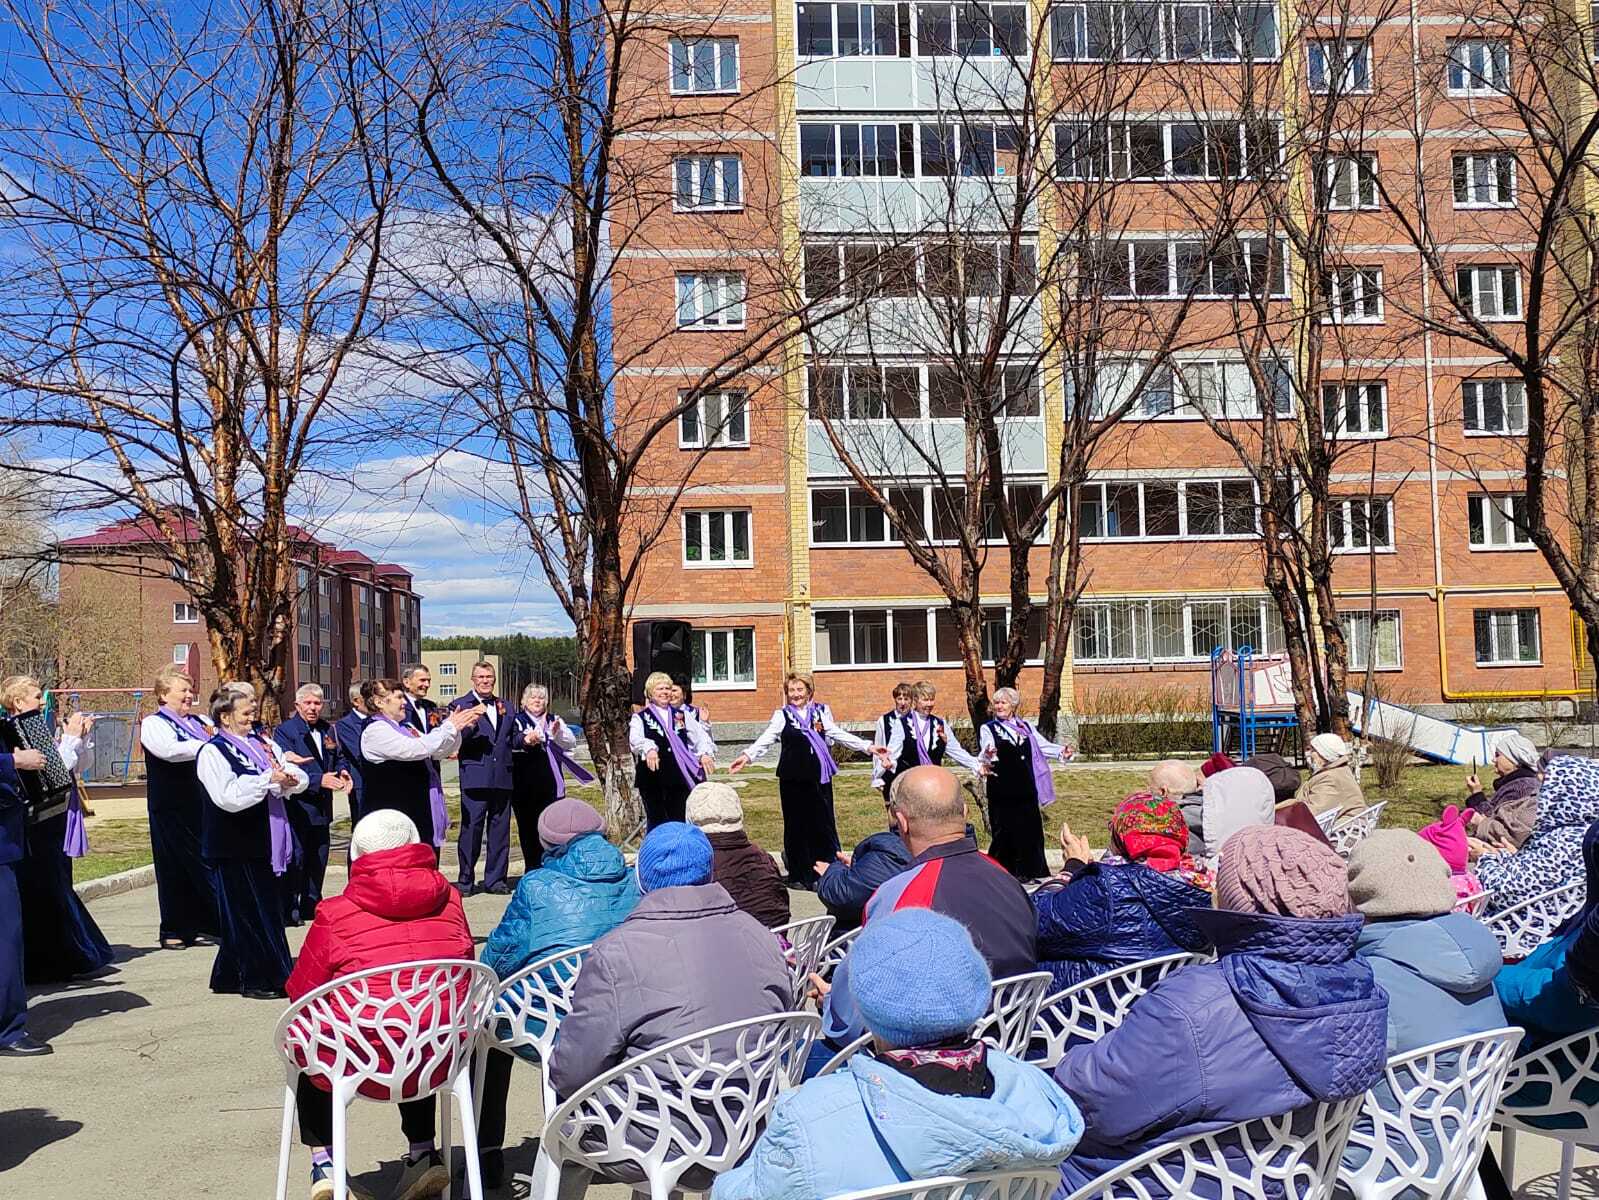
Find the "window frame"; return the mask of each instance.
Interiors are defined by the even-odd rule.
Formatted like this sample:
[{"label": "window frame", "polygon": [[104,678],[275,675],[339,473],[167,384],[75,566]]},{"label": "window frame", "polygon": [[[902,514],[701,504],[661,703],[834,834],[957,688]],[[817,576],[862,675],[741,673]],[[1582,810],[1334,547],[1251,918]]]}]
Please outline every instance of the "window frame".
[{"label": "window frame", "polygon": [[[1499,493],[1474,493],[1467,496],[1468,538],[1468,549],[1475,553],[1531,552],[1536,550],[1534,543],[1527,537],[1524,529],[1526,492],[1503,492]],[[1484,532],[1485,538],[1491,536],[1492,522],[1488,505],[1493,505],[1492,514],[1501,518],[1503,525],[1509,532],[1511,541],[1500,543],[1489,541],[1477,542],[1472,539],[1472,527],[1474,520]],[[1523,512],[1523,522],[1519,527],[1514,516],[1515,501],[1519,498]],[[1475,516],[1474,510],[1480,507],[1484,510],[1480,516]]]},{"label": "window frame", "polygon": [[190,643],[177,643],[173,645],[172,665],[187,666],[189,662],[190,652]]},{"label": "window frame", "polygon": [[438,674],[441,679],[448,677],[457,677],[459,674],[459,664],[452,661],[440,662]]},{"label": "window frame", "polygon": [[[886,512],[859,487],[846,480],[812,480],[807,489],[807,514],[809,518],[808,550],[855,550],[902,549],[905,541],[896,531]],[[938,537],[938,497],[941,492],[964,491],[964,487],[954,488],[944,482],[911,480],[887,485],[889,493],[916,491],[920,499],[921,544],[937,547],[958,546],[961,539]],[[818,540],[817,495],[825,492],[843,492],[846,540]],[[855,539],[849,536],[855,526],[851,514],[855,511],[857,494],[861,498],[859,508],[875,515],[882,524],[882,537],[878,539]],[[1041,478],[1019,478],[1004,485],[1008,501],[1015,489],[1037,488],[1040,498],[1047,489],[1047,482]],[[1050,521],[1047,516],[1033,544],[1041,544],[1049,535]],[[1004,536],[981,538],[979,545],[1005,547]]]},{"label": "window frame", "polygon": [[[693,389],[679,389],[678,398],[679,406],[688,402],[688,392],[695,392],[692,408],[680,411],[678,419],[678,445],[680,449],[711,450],[744,450],[750,448],[750,409],[748,391],[737,388],[724,388],[706,392],[697,392]],[[707,402],[714,398],[719,399],[722,405],[722,420],[712,441],[707,441],[704,437],[709,425],[706,413]],[[742,437],[736,440],[726,436],[729,423],[729,401],[736,399],[741,413]],[[692,441],[685,436],[684,421],[692,410],[698,436]]]},{"label": "window frame", "polygon": [[[694,508],[680,510],[680,525],[682,536],[681,566],[687,570],[751,569],[754,565],[754,544],[753,511],[750,507],[731,507],[727,508]],[[722,541],[726,557],[718,559],[709,558],[712,541],[710,534],[712,520],[718,520],[722,527]],[[733,557],[738,516],[743,518],[747,557],[740,559]],[[698,524],[702,559],[694,560],[689,557],[689,527],[692,522]]]},{"label": "window frame", "polygon": [[[1474,658],[1475,665],[1480,668],[1537,667],[1543,666],[1542,653],[1541,611],[1538,607],[1473,608]],[[1531,658],[1506,658],[1499,656],[1498,626],[1493,618],[1508,615],[1516,618],[1525,613],[1531,613],[1533,617],[1532,627],[1535,644]],[[1478,636],[1483,618],[1487,618],[1486,626],[1489,639],[1489,658],[1482,658],[1482,646]],[[1516,635],[1519,644],[1520,634],[1520,620],[1515,619]]]},{"label": "window frame", "polygon": [[[1188,393],[1188,383],[1181,368],[1220,367],[1224,372],[1244,366],[1243,356],[1195,354],[1176,358],[1158,367],[1140,398],[1140,405],[1129,411],[1121,420],[1128,421],[1259,421],[1263,419],[1265,404],[1257,390],[1253,398],[1254,411],[1228,411],[1225,396],[1222,411],[1205,413]],[[1278,358],[1275,366],[1286,382],[1280,397],[1273,396],[1273,410],[1278,419],[1291,419],[1294,414],[1294,396],[1290,368],[1286,360]],[[1103,386],[1113,372],[1121,371],[1124,363],[1131,364],[1130,373],[1142,371],[1143,360],[1136,358],[1109,358],[1100,363],[1096,384]],[[1162,395],[1168,397],[1167,406],[1157,411],[1149,407],[1151,400]],[[1096,396],[1092,403],[1107,414],[1112,406],[1107,402],[1101,406]],[[1156,387],[1155,380],[1165,376],[1164,386]]]},{"label": "window frame", "polygon": [[1399,607],[1342,611],[1338,615],[1349,651],[1349,667],[1350,671],[1365,672],[1368,668],[1366,660],[1357,662],[1356,648],[1361,645],[1352,628],[1354,621],[1364,621],[1368,628],[1366,646],[1376,647],[1376,627],[1390,618],[1395,628],[1394,642],[1396,657],[1395,661],[1386,664],[1380,661],[1369,668],[1377,672],[1395,672],[1404,670],[1404,634],[1403,612]]},{"label": "window frame", "polygon": [[[1156,300],[1179,301],[1187,298],[1187,290],[1179,287],[1180,270],[1178,261],[1182,246],[1205,246],[1204,237],[1164,235],[1146,236],[1131,235],[1104,240],[1100,246],[1125,249],[1125,262],[1128,291],[1106,289],[1105,300]],[[1220,292],[1198,288],[1193,293],[1193,301],[1226,300],[1253,298],[1254,292],[1249,290],[1251,267],[1257,253],[1264,252],[1271,240],[1261,235],[1244,235],[1234,238],[1244,270],[1246,289],[1233,292]],[[1139,263],[1136,247],[1140,245],[1158,245],[1164,247],[1165,269],[1165,291],[1145,292],[1139,289]],[[1277,237],[1278,255],[1265,255],[1268,270],[1275,264],[1277,278],[1265,281],[1268,289],[1261,296],[1267,300],[1285,300],[1291,298],[1291,283],[1288,270],[1288,249],[1285,237]],[[1220,259],[1213,257],[1203,260],[1209,285],[1214,287],[1216,266]]]},{"label": "window frame", "polygon": [[[740,39],[735,36],[716,35],[693,37],[671,37],[667,42],[669,94],[676,96],[734,95],[741,93],[741,54]],[[703,89],[692,86],[694,70],[692,46],[707,42],[713,46],[713,70],[717,83],[714,87]],[[686,47],[689,86],[678,87],[677,46]],[[733,82],[730,86],[721,84],[723,76],[723,57],[731,46]]]},{"label": "window frame", "polygon": [[[1390,437],[1388,393],[1385,380],[1340,380],[1322,382],[1322,401],[1323,431],[1328,440],[1345,441],[1363,441],[1382,440]],[[1357,408],[1364,418],[1369,415],[1371,389],[1377,389],[1381,414],[1381,428],[1349,431],[1345,420],[1350,404],[1350,392],[1357,389],[1359,393]],[[1335,393],[1335,419],[1329,419],[1329,393]]]},{"label": "window frame", "polygon": [[[725,213],[742,211],[744,207],[744,186],[742,156],[736,153],[695,153],[675,155],[671,161],[673,202],[673,212],[683,214]],[[712,164],[713,189],[719,198],[710,204],[684,203],[679,186],[679,164],[689,164],[696,180],[699,178],[698,165],[707,161]],[[727,166],[732,164],[739,199],[730,203],[726,200]]]},{"label": "window frame", "polygon": [[[1483,377],[1461,380],[1461,405],[1464,436],[1473,438],[1496,437],[1524,437],[1527,431],[1527,412],[1525,396],[1525,380],[1513,377]],[[1500,385],[1504,390],[1499,401],[1501,412],[1506,415],[1505,427],[1501,429],[1487,429],[1483,423],[1484,404],[1481,389],[1495,384]],[[1520,391],[1521,424],[1519,428],[1513,428],[1508,418],[1511,406],[1508,399],[1511,388]],[[1470,425],[1468,403],[1477,409],[1478,427],[1474,428]],[[1468,389],[1476,389],[1478,393],[1474,399],[1467,401]]]},{"label": "window frame", "polygon": [[[1519,189],[1519,162],[1514,154],[1502,151],[1457,151],[1451,154],[1451,191],[1454,208],[1458,210],[1507,210],[1516,208]],[[1509,165],[1509,195],[1507,199],[1490,201],[1460,198],[1462,179],[1468,195],[1475,191],[1473,165],[1480,162],[1492,164],[1501,159]],[[1496,180],[1495,191],[1499,187]]]},{"label": "window frame", "polygon": [[[1192,478],[1150,480],[1138,479],[1094,478],[1081,483],[1077,500],[1079,519],[1085,526],[1079,537],[1084,545],[1137,543],[1204,542],[1240,542],[1260,539],[1260,495],[1256,480],[1240,476],[1206,477],[1197,476]],[[1225,505],[1221,487],[1228,483],[1249,485],[1253,496],[1254,528],[1253,532],[1225,533],[1224,507],[1216,508],[1218,533],[1191,533],[1190,506],[1190,489],[1215,485],[1219,505]],[[1098,509],[1104,522],[1109,512],[1109,491],[1110,487],[1137,488],[1139,525],[1139,533],[1110,535],[1090,534],[1082,515],[1086,491],[1097,488],[1099,493]],[[1176,513],[1179,525],[1176,533],[1152,535],[1146,532],[1150,525],[1147,487],[1156,484],[1176,484]]]},{"label": "window frame", "polygon": [[[1381,192],[1378,183],[1378,154],[1369,150],[1331,154],[1323,161],[1320,182],[1323,189],[1323,201],[1328,212],[1372,212],[1381,210]],[[1352,192],[1356,196],[1353,204],[1336,204],[1338,177],[1346,170],[1354,173]],[[1364,194],[1369,184],[1370,197],[1369,202]]]},{"label": "window frame", "polygon": [[[758,689],[759,675],[757,646],[754,625],[697,627],[691,631],[690,664],[692,687],[697,691],[750,691]],[[721,680],[710,678],[710,665],[713,659],[711,638],[725,636],[727,645],[727,661],[729,668],[729,678]],[[748,634],[750,654],[750,675],[748,680],[738,679],[734,673],[733,666],[737,659],[737,641],[740,634]],[[704,638],[704,650],[703,659],[707,670],[706,679],[693,678],[695,643]]]},{"label": "window frame", "polygon": [[[1448,38],[1445,55],[1445,89],[1447,96],[1459,98],[1503,96],[1507,94],[1512,83],[1513,67],[1509,38],[1472,35]],[[1486,76],[1469,62],[1456,55],[1464,49],[1469,54],[1473,49],[1482,51],[1484,66],[1490,68],[1493,78]],[[1458,74],[1462,82],[1455,82]]]},{"label": "window frame", "polygon": [[173,601],[172,624],[200,624],[200,615],[197,605],[190,601]]},{"label": "window frame", "polygon": [[[677,271],[674,276],[674,312],[677,330],[683,332],[723,332],[744,330],[747,326],[747,279],[743,271]],[[727,287],[727,281],[736,281],[738,296],[736,303],[738,317],[736,321],[729,320],[707,321],[707,305],[711,288]],[[686,324],[683,320],[683,282],[686,278],[692,281],[695,318]],[[717,315],[729,311],[736,306],[719,296],[716,308],[708,310]]]},{"label": "window frame", "polygon": [[[1333,555],[1347,555],[1392,554],[1396,552],[1397,536],[1392,495],[1334,494],[1329,497],[1328,528],[1328,545]],[[1375,543],[1370,540],[1371,512],[1378,505],[1385,511],[1387,544]],[[1352,540],[1362,525],[1355,520],[1358,510],[1364,510],[1364,528],[1368,537],[1367,545],[1358,545]],[[1335,539],[1332,529],[1335,507],[1344,532],[1342,538]]]},{"label": "window frame", "polygon": [[[851,662],[845,663],[813,661],[813,672],[843,671],[900,670],[912,667],[935,668],[953,668],[961,666],[959,660],[940,658],[938,651],[938,613],[948,607],[934,604],[876,603],[857,601],[851,603],[816,605],[811,612],[813,646],[820,645],[824,635],[818,624],[819,619],[828,614],[847,613]],[[890,652],[888,662],[855,663],[855,614],[860,611],[884,613],[886,617]],[[925,622],[927,658],[922,660],[907,660],[897,657],[897,614],[921,614]],[[993,660],[987,653],[988,624],[1003,617],[1005,630],[1009,631],[1011,616],[1009,605],[984,605],[984,664],[991,667]],[[1043,662],[1041,646],[1039,656],[1024,659],[1024,665],[1037,666]],[[830,643],[826,654],[831,658]]]},{"label": "window frame", "polygon": [[[1514,323],[1524,320],[1524,298],[1519,266],[1514,264],[1495,263],[1491,264],[1462,264],[1455,267],[1455,288],[1458,299],[1464,301],[1469,297],[1469,310],[1476,319],[1485,323]],[[1497,278],[1494,293],[1502,304],[1504,297],[1504,282],[1513,278],[1515,311],[1507,312],[1502,309],[1490,315],[1480,311],[1478,301],[1483,293],[1478,278],[1480,272],[1494,272]],[[1471,280],[1469,288],[1464,286],[1464,280],[1469,273]]]},{"label": "window frame", "polygon": [[[1132,666],[1189,665],[1209,664],[1211,652],[1194,653],[1196,631],[1203,618],[1196,616],[1196,606],[1226,604],[1225,624],[1227,648],[1237,650],[1232,635],[1235,629],[1234,606],[1241,603],[1253,603],[1265,646],[1252,647],[1258,653],[1273,653],[1285,641],[1276,607],[1268,594],[1230,593],[1219,595],[1197,595],[1175,593],[1166,595],[1085,597],[1079,604],[1071,633],[1074,665],[1089,668],[1112,668]],[[1097,610],[1108,610],[1116,606],[1143,612],[1143,637],[1146,649],[1144,655],[1092,657],[1082,654],[1078,622],[1086,612],[1091,615]],[[1164,605],[1181,605],[1183,654],[1179,656],[1157,656],[1155,652],[1154,606],[1158,603]],[[1271,645],[1273,636],[1279,639],[1276,646]],[[1138,632],[1131,634],[1136,642]]]},{"label": "window frame", "polygon": [[[1384,269],[1381,265],[1350,264],[1333,267],[1329,270],[1324,291],[1330,303],[1328,308],[1321,318],[1322,324],[1343,325],[1377,325],[1385,322]],[[1375,315],[1363,312],[1353,316],[1343,315],[1348,303],[1345,290],[1349,281],[1359,281],[1360,287],[1354,299],[1361,307],[1369,307],[1369,301],[1375,299]],[[1369,276],[1375,276],[1374,281],[1368,282]]]},{"label": "window frame", "polygon": [[[1154,55],[1128,55],[1127,48],[1133,37],[1129,35],[1128,17],[1134,5],[1127,3],[1105,3],[1094,0],[1049,4],[1042,36],[1047,38],[1050,61],[1068,63],[1122,63],[1163,62],[1266,63],[1280,61],[1284,48],[1277,6],[1266,4],[1201,4],[1166,2],[1137,5],[1154,11],[1154,31],[1139,29],[1137,39],[1146,46],[1152,39],[1156,46]],[[1255,26],[1247,27],[1241,18],[1234,23],[1229,47],[1218,53],[1216,11],[1231,9],[1240,14],[1247,8],[1255,15],[1269,14],[1271,19],[1272,51],[1263,55],[1253,50]],[[1205,10],[1200,36],[1205,48],[1200,54],[1179,54],[1175,45],[1177,8]],[[1073,21],[1071,42],[1085,46],[1093,29],[1107,35],[1104,54],[1069,53],[1056,28],[1063,18]],[[1089,21],[1090,12],[1111,18],[1097,26]]]},{"label": "window frame", "polygon": [[[1307,38],[1306,48],[1307,60],[1306,86],[1312,95],[1368,95],[1374,92],[1374,65],[1372,41],[1371,37]],[[1345,76],[1352,70],[1364,74],[1364,82],[1333,88],[1330,84],[1330,70],[1335,64]],[[1342,55],[1335,61],[1328,53],[1328,47],[1358,45],[1358,51],[1354,56]],[[1321,59],[1320,73],[1323,80],[1319,86],[1316,81],[1318,54]]]}]

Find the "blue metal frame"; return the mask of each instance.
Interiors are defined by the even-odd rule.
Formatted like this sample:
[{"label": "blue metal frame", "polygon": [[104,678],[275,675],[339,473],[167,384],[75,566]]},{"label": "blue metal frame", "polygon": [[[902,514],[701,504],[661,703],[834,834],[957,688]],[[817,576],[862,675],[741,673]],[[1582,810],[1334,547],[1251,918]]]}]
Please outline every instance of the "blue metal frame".
[{"label": "blue metal frame", "polygon": [[[1299,724],[1296,711],[1259,711],[1256,707],[1252,683],[1254,655],[1253,647],[1243,646],[1237,652],[1235,662],[1229,667],[1223,664],[1222,657],[1226,652],[1222,647],[1214,649],[1211,656],[1212,722],[1212,753],[1224,751],[1228,727],[1237,729],[1240,761],[1255,757],[1259,731],[1296,729]],[[1236,707],[1224,707],[1221,702],[1219,684],[1220,672],[1229,669],[1236,672],[1238,703]]]}]

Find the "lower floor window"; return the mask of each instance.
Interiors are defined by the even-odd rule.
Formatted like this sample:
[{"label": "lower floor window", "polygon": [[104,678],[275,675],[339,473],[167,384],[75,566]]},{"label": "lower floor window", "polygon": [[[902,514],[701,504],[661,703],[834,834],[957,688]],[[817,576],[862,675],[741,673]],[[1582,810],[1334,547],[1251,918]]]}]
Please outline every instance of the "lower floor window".
[{"label": "lower floor window", "polygon": [[1474,609],[1474,634],[1476,663],[1481,666],[1526,664],[1541,661],[1539,614],[1538,609]]},{"label": "lower floor window", "polygon": [[695,686],[726,684],[754,684],[755,678],[754,629],[749,627],[718,629],[694,629],[692,636],[692,681]]},{"label": "lower floor window", "polygon": [[1250,648],[1259,655],[1280,651],[1285,643],[1279,614],[1269,597],[1242,596],[1193,598],[1171,597],[1084,602],[1077,610],[1075,632],[1075,660],[1082,664],[1192,661],[1208,659],[1214,650]]},{"label": "lower floor window", "polygon": [[1348,650],[1349,669],[1360,671],[1370,668],[1380,670],[1399,669],[1402,665],[1401,634],[1401,617],[1398,609],[1380,609],[1373,611],[1349,612],[1340,615]]}]

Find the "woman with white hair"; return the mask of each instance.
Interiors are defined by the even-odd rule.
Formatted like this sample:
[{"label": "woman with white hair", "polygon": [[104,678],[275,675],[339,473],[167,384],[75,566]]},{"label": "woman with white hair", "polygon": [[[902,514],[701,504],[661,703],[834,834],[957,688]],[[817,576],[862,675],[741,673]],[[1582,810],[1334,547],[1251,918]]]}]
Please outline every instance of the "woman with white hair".
[{"label": "woman with white hair", "polygon": [[1471,847],[1474,857],[1490,850],[1517,850],[1524,844],[1536,824],[1542,770],[1540,752],[1531,740],[1517,731],[1499,735],[1492,760],[1496,775],[1491,794],[1486,795],[1475,771],[1465,780],[1470,791],[1466,806],[1473,814],[1467,821],[1467,834],[1476,844]]},{"label": "woman with white hair", "polygon": [[673,703],[675,686],[669,674],[659,671],[650,673],[643,684],[647,703],[630,719],[629,745],[637,760],[636,781],[645,812],[647,830],[666,822],[683,822],[687,795],[715,766],[716,746],[694,715]]},{"label": "woman with white hair", "polygon": [[1295,801],[1304,803],[1313,815],[1319,817],[1332,810],[1339,810],[1339,820],[1355,815],[1366,807],[1365,797],[1351,767],[1351,749],[1342,737],[1333,733],[1321,733],[1312,738],[1306,754],[1312,772],[1295,795]]},{"label": "woman with white hair", "polygon": [[566,796],[566,774],[586,784],[595,778],[570,756],[577,743],[573,732],[559,716],[549,712],[549,694],[545,685],[534,683],[523,689],[511,739],[513,781],[512,806],[524,859],[524,874],[541,866],[543,850],[538,833],[539,817],[548,806]]},{"label": "woman with white hair", "polygon": [[1044,878],[1050,874],[1045,856],[1042,810],[1056,799],[1049,759],[1064,762],[1073,756],[1072,748],[1044,739],[1030,722],[1018,716],[1022,698],[1014,687],[997,688],[991,699],[992,718],[979,730],[979,753],[987,779],[987,803],[991,842],[988,854],[1019,880]]}]

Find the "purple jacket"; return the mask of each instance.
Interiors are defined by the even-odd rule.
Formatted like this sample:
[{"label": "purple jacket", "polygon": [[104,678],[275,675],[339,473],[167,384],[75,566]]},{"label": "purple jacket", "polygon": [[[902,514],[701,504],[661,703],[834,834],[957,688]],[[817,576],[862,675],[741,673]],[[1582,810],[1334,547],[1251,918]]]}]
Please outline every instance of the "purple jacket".
[{"label": "purple jacket", "polygon": [[[1123,1024],[1094,1043],[1069,1050],[1054,1076],[1083,1112],[1086,1134],[1062,1169],[1067,1193],[1153,1146],[1257,1118],[1284,1114],[1317,1102],[1359,1096],[1381,1077],[1386,1054],[1388,998],[1354,948],[1364,920],[1359,915],[1317,921],[1212,909],[1193,913],[1194,921],[1213,939],[1221,956],[1217,963],[1188,967],[1167,977],[1136,1002]],[[1218,1193],[1208,1180],[1199,1180],[1194,1195],[1214,1198]]]}]

